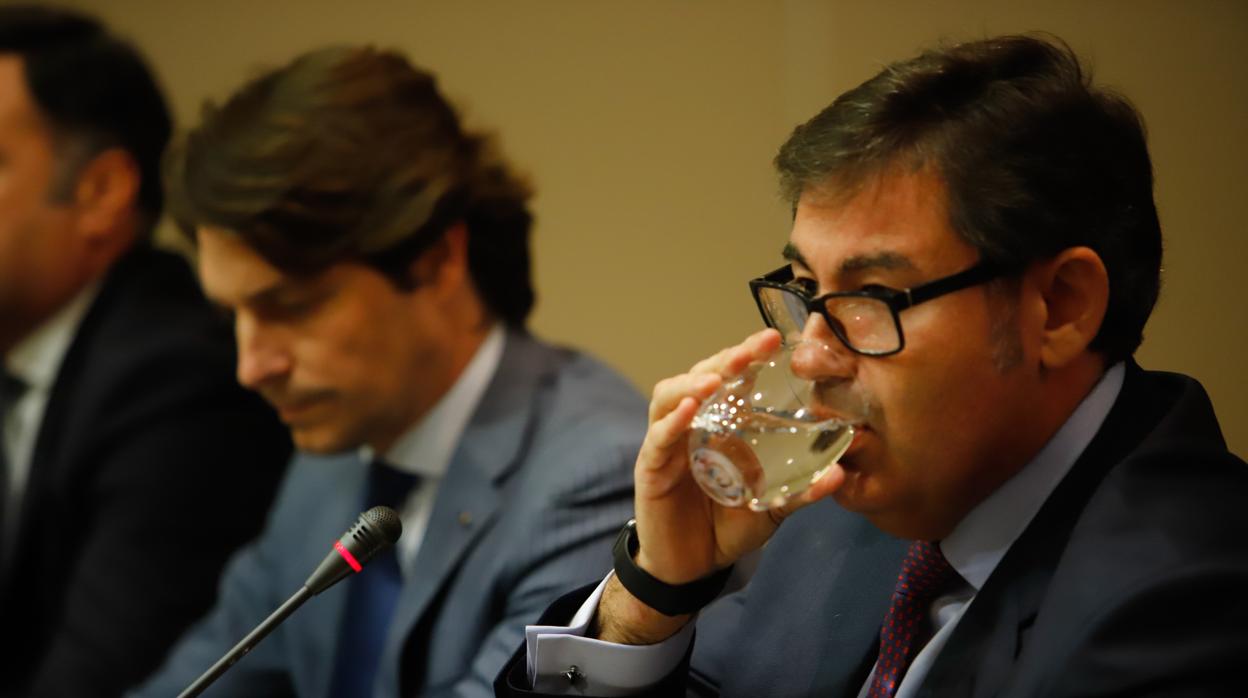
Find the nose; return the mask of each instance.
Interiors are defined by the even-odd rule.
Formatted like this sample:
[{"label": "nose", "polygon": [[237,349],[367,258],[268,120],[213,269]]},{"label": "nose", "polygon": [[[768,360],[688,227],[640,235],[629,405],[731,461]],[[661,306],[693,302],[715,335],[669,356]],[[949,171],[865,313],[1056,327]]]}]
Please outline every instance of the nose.
[{"label": "nose", "polygon": [[237,379],[240,384],[250,389],[255,389],[289,373],[292,363],[288,349],[276,332],[268,330],[249,315],[240,312],[235,318],[235,331],[237,346]]},{"label": "nose", "polygon": [[857,359],[857,355],[848,349],[831,330],[822,316],[814,312],[808,319],[803,329],[800,342],[794,347],[791,359],[791,367],[794,374],[801,378],[817,382],[825,382],[851,379],[854,374]]}]

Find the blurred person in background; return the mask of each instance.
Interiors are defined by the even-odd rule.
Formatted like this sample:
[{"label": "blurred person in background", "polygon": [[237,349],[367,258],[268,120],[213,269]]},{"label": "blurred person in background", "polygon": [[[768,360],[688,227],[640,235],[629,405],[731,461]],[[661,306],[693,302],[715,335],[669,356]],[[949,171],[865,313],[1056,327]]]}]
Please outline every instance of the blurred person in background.
[{"label": "blurred person in background", "polygon": [[542,343],[525,329],[534,298],[530,275],[528,190],[479,134],[466,131],[430,75],[394,52],[342,47],[313,51],[248,83],[221,105],[206,107],[202,122],[171,155],[166,174],[174,215],[197,244],[200,279],[209,297],[235,315],[239,380],[274,404],[300,450],[266,531],[227,568],[218,607],[179,644],[167,664],[139,695],[164,698],[182,690],[300,587],[359,511],[384,504],[400,512],[404,530],[396,548],[383,552],[342,585],[314,598],[207,690],[205,696],[487,696],[493,676],[547,602],[609,568],[607,542],[631,511],[631,462],[644,430],[645,402],[619,375],[583,354]]},{"label": "blurred person in background", "polygon": [[267,405],[233,381],[233,345],[228,329],[202,296],[190,268],[180,257],[154,249],[149,238],[163,206],[158,164],[170,132],[169,114],[154,79],[135,49],[86,16],[45,7],[0,7],[0,325],[2,446],[0,456],[0,696],[117,696],[156,667],[176,637],[214,602],[217,577],[229,554],[259,531],[290,453],[290,439]]}]

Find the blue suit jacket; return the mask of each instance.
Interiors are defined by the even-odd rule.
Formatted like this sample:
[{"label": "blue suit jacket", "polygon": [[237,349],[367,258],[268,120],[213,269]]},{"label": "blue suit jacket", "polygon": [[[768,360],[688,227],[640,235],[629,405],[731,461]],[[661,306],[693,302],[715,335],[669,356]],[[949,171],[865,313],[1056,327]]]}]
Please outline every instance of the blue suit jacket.
[{"label": "blue suit jacket", "polygon": [[[509,332],[500,365],[463,435],[439,489],[425,536],[401,593],[380,666],[374,696],[491,696],[490,682],[530,624],[559,594],[605,573],[609,566],[610,539],[628,517],[632,507],[631,466],[645,429],[645,404],[635,390],[607,368],[582,355],[544,345],[521,333]],[[299,587],[361,510],[368,467],[353,454],[333,457],[297,456],[263,536],[233,561],[223,578],[220,602],[207,619],[189,633],[140,695],[166,697],[178,693]],[[217,682],[204,696],[326,696],[329,688],[346,589],[334,588],[314,598]]]}]

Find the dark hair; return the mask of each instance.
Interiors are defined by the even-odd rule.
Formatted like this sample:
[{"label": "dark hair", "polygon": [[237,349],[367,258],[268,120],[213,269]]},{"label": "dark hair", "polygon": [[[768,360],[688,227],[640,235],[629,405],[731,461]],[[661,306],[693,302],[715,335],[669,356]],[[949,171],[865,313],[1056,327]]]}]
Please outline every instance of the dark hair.
[{"label": "dark hair", "polygon": [[399,54],[367,48],[338,48],[314,51],[247,84],[222,106],[205,105],[202,123],[168,159],[166,177],[173,214],[188,235],[200,224],[230,230],[279,269],[298,274],[314,273],[338,261],[355,260],[374,265],[400,287],[410,286],[409,265],[457,221],[468,227],[468,263],[473,282],[485,305],[506,323],[522,327],[533,304],[528,245],[531,216],[527,208],[530,189],[511,174],[483,136],[465,132],[430,74],[414,68]]},{"label": "dark hair", "polygon": [[991,262],[1019,268],[1074,246],[1088,246],[1098,253],[1108,270],[1110,292],[1106,316],[1090,347],[1112,363],[1130,356],[1142,341],[1142,331],[1159,294],[1162,241],[1153,195],[1152,169],[1141,117],[1124,97],[1093,86],[1070,47],[1053,37],[1008,36],[944,47],[886,67],[880,74],[837,98],[831,105],[794,131],[775,159],[782,190],[792,205],[806,188],[826,186],[851,190],[891,166],[934,167],[947,189],[951,227]]},{"label": "dark hair", "polygon": [[22,57],[26,83],[36,104],[56,135],[63,166],[58,196],[66,196],[81,166],[95,155],[113,146],[126,150],[135,161],[141,175],[137,206],[153,225],[164,207],[159,168],[162,154],[170,138],[171,120],[164,98],[150,70],[134,47],[109,33],[98,21],[72,11],[42,6],[0,6],[0,53],[13,53]]}]

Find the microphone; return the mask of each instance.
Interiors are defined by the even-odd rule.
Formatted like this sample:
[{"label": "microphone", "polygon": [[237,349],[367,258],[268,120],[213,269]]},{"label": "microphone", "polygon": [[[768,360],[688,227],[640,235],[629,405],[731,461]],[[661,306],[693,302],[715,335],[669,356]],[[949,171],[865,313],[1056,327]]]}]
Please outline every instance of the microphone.
[{"label": "microphone", "polygon": [[396,542],[402,533],[401,519],[393,509],[378,505],[362,513],[348,531],[333,545],[333,549],[312,573],[301,588],[180,694],[177,698],[191,698],[198,696],[306,601],[324,591],[351,574],[360,572],[363,566],[378,553]]}]

